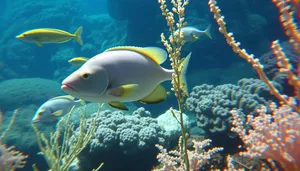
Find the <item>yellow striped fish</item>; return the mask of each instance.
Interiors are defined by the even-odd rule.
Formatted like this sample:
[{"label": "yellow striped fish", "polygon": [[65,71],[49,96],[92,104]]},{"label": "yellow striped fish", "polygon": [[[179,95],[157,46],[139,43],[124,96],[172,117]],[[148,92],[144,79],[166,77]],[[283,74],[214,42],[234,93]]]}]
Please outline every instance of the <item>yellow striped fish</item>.
[{"label": "yellow striped fish", "polygon": [[82,27],[79,27],[75,33],[73,34],[67,32],[62,30],[50,28],[42,28],[30,30],[23,33],[15,37],[18,39],[23,40],[23,41],[37,44],[40,48],[43,44],[54,43],[62,43],[67,42],[74,38],[77,43],[81,45],[83,45],[82,38],[81,40]]}]

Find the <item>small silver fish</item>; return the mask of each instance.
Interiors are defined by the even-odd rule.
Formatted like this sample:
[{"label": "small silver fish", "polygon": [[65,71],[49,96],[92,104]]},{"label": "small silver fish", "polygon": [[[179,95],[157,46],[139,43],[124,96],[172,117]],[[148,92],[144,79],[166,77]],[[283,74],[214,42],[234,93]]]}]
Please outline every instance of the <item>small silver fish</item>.
[{"label": "small silver fish", "polygon": [[[183,27],[182,29],[184,36],[184,40],[187,42],[193,42],[197,41],[200,37],[200,36],[205,35],[209,37],[211,40],[212,38],[210,33],[211,25],[210,25],[203,31],[191,26]],[[174,31],[177,32],[178,32],[178,30]]]},{"label": "small silver fish", "polygon": [[55,97],[47,101],[39,107],[39,108],[36,112],[32,120],[32,122],[51,122],[56,121],[57,117],[61,117],[69,112],[75,104],[75,106],[79,105],[85,105],[85,102],[82,100],[75,100],[75,98],[69,95],[64,95],[66,96],[61,96]]},{"label": "small silver fish", "polygon": [[[160,102],[165,100],[168,94],[164,87],[160,84],[167,80],[171,80],[174,70],[162,68],[160,65],[167,59],[168,55],[166,51],[160,48],[154,47],[143,47],[121,46],[108,49],[104,52],[93,57],[86,62],[77,70],[63,80],[61,89],[66,93],[78,98],[91,102],[106,103],[113,107],[124,110],[128,110],[122,102],[129,102],[136,101],[149,104]],[[181,87],[188,93],[185,75],[186,71],[191,54],[189,54],[181,64],[180,68],[182,68],[181,80]]]}]

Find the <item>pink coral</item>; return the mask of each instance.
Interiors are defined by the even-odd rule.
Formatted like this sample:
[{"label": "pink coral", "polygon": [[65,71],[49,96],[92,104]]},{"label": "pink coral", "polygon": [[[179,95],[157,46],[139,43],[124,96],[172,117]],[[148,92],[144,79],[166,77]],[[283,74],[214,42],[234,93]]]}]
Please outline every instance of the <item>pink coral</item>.
[{"label": "pink coral", "polygon": [[[22,168],[24,167],[26,163],[25,159],[29,158],[27,157],[29,156],[25,155],[21,152],[12,149],[16,148],[13,146],[8,147],[4,144],[2,143],[3,137],[4,139],[7,133],[11,128],[16,118],[16,113],[17,115],[18,110],[15,110],[13,116],[9,125],[0,136],[0,171],[13,171],[18,168]],[[0,132],[2,128],[2,124],[3,116],[1,110],[0,111]]]},{"label": "pink coral", "polygon": [[275,103],[271,103],[269,110],[271,111],[271,115],[267,113],[267,107],[261,107],[258,111],[259,115],[256,117],[251,116],[253,115],[248,115],[247,119],[247,123],[251,125],[253,129],[248,131],[243,128],[243,123],[236,110],[231,111],[233,118],[233,126],[232,131],[238,133],[240,137],[243,141],[246,147],[246,151],[240,153],[241,155],[253,158],[260,157],[278,162],[282,168],[286,171],[293,171],[300,170],[300,118],[299,114],[293,111],[292,108],[287,105],[281,105],[278,109]]},{"label": "pink coral", "polygon": [[17,168],[23,168],[26,162],[25,159],[29,156],[27,156],[20,152],[12,149],[14,149],[14,146],[8,147],[6,147],[6,145],[0,143],[0,171],[11,171],[16,169]]},{"label": "pink coral", "polygon": [[[198,170],[211,159],[214,154],[219,152],[223,150],[223,148],[221,147],[215,147],[207,151],[203,149],[211,144],[211,140],[207,139],[202,141],[198,141],[192,140],[193,144],[194,150],[188,150],[189,162],[191,169],[195,171]],[[156,146],[160,151],[160,152],[157,156],[158,161],[162,164],[162,167],[157,169],[151,170],[154,171],[184,171],[185,169],[184,159],[183,159],[181,151],[174,150],[167,152],[166,148],[165,150],[161,145],[156,145]],[[179,150],[181,147],[181,142],[182,138],[180,136],[178,146]]]}]

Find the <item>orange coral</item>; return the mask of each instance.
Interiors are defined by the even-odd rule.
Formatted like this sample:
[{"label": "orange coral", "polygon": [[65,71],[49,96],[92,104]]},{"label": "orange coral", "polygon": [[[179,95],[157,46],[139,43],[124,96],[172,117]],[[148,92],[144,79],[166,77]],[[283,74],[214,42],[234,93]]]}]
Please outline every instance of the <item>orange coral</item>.
[{"label": "orange coral", "polygon": [[[10,171],[14,170],[18,168],[22,168],[25,166],[26,162],[25,160],[29,157],[28,156],[23,154],[23,153],[12,149],[16,148],[14,146],[8,147],[4,144],[2,144],[2,140],[6,135],[7,133],[11,128],[15,120],[16,116],[18,110],[15,110],[13,117],[8,127],[0,136],[0,171]],[[0,131],[2,126],[2,121],[3,117],[1,110],[0,113]]]},{"label": "orange coral", "polygon": [[[269,86],[271,93],[275,95],[282,104],[279,108],[272,102],[269,108],[271,112],[267,113],[267,107],[262,107],[257,111],[259,114],[255,119],[252,115],[248,115],[247,123],[251,125],[253,129],[246,131],[243,126],[243,122],[235,109],[232,111],[233,119],[232,123],[234,126],[231,131],[237,132],[246,146],[246,151],[241,153],[241,155],[253,158],[261,157],[278,162],[283,169],[287,171],[293,171],[300,170],[300,118],[299,114],[300,110],[300,105],[295,102],[295,98],[286,96],[279,93],[275,87],[271,83],[264,73],[263,68],[258,59],[254,58],[254,55],[247,53],[245,49],[240,49],[240,43],[235,41],[232,33],[228,33],[225,26],[224,17],[220,15],[220,9],[216,5],[216,0],[209,0],[210,11],[214,13],[214,17],[220,27],[219,30],[224,36],[228,44],[232,47],[233,51],[250,63],[257,72],[261,80],[265,82]],[[287,36],[289,37],[289,41],[293,46],[295,51],[300,55],[300,35],[293,17],[293,11],[290,4],[289,6],[290,0],[273,0],[272,2],[276,5],[280,13],[280,20]],[[279,71],[286,73],[290,84],[294,87],[296,98],[300,102],[300,82],[299,78],[300,74],[299,63],[298,67],[299,72],[295,75],[291,70],[293,66],[289,63],[289,59],[283,51],[278,41],[274,41],[271,46],[278,62]]]},{"label": "orange coral", "polygon": [[[243,58],[248,62],[252,64],[253,67],[259,75],[260,79],[268,85],[270,89],[270,92],[275,96],[282,102],[291,106],[295,111],[300,112],[300,106],[298,106],[294,104],[289,103],[288,98],[284,95],[280,94],[280,92],[273,86],[271,82],[267,77],[263,70],[263,66],[256,57],[255,59],[253,54],[248,54],[245,49],[242,49],[238,46],[240,46],[240,42],[236,42],[236,41],[233,36],[233,33],[229,33],[226,28],[226,24],[224,20],[224,18],[220,13],[221,11],[217,5],[216,1],[214,0],[209,0],[210,11],[214,13],[214,18],[217,22],[220,27],[219,26],[219,31],[223,34],[226,39],[227,43],[232,47],[233,51]],[[296,27],[294,29],[295,23],[290,22],[292,21],[289,18],[291,14],[286,14],[286,11],[282,9],[282,10],[279,11],[283,13],[281,18],[285,19],[282,19],[282,25],[289,25],[286,29],[286,34],[289,36],[296,36],[296,38],[290,38],[290,42],[294,43],[294,47],[299,47],[299,45],[298,45],[300,41],[298,31],[295,31]],[[278,56],[279,55],[281,55],[285,52],[282,52],[281,48],[278,48],[274,46],[271,47],[274,47],[275,54],[276,56],[277,54],[277,59],[285,59],[286,63],[283,63],[282,68],[283,67],[282,71],[286,71],[290,70],[290,65],[286,56]],[[293,85],[296,91],[297,92],[300,88],[300,84],[298,83]],[[288,77],[289,80],[298,80],[298,76],[294,76],[296,77]],[[285,6],[280,3],[281,4],[280,8],[284,8]],[[275,40],[272,45],[276,45],[277,40],[276,42]],[[300,93],[299,95],[299,100],[300,98]],[[297,48],[294,49],[297,50]]]},{"label": "orange coral", "polygon": [[247,119],[247,123],[253,127],[253,130],[246,131],[238,113],[236,110],[232,110],[231,112],[233,116],[233,126],[232,131],[236,132],[240,137],[243,141],[246,146],[246,151],[239,153],[243,156],[254,158],[261,157],[273,160],[278,162],[282,168],[286,171],[293,171],[300,170],[300,118],[298,113],[294,112],[290,106],[286,105],[281,105],[278,109],[275,103],[271,103],[270,108],[271,112],[267,114],[267,108],[263,106],[256,111],[260,114],[254,118],[253,115],[248,115]]}]

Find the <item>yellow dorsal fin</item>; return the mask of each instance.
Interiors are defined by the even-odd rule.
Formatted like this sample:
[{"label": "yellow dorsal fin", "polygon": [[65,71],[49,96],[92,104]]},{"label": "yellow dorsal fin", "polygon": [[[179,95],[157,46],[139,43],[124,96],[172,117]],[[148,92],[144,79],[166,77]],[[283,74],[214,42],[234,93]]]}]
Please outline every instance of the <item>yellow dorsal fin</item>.
[{"label": "yellow dorsal fin", "polygon": [[139,101],[139,102],[147,104],[151,104],[158,103],[164,101],[167,97],[167,92],[165,88],[161,85],[158,85],[149,95],[140,100]]},{"label": "yellow dorsal fin", "polygon": [[107,49],[106,52],[108,51],[123,50],[127,50],[136,52],[141,54],[153,60],[155,63],[160,64],[161,64],[167,59],[168,55],[166,51],[160,48],[156,47],[144,47],[126,46],[117,46],[119,47],[115,47]]},{"label": "yellow dorsal fin", "polygon": [[64,96],[58,96],[50,99],[49,101],[59,99],[63,99],[72,100],[72,101],[76,98],[70,95],[66,95]]}]

